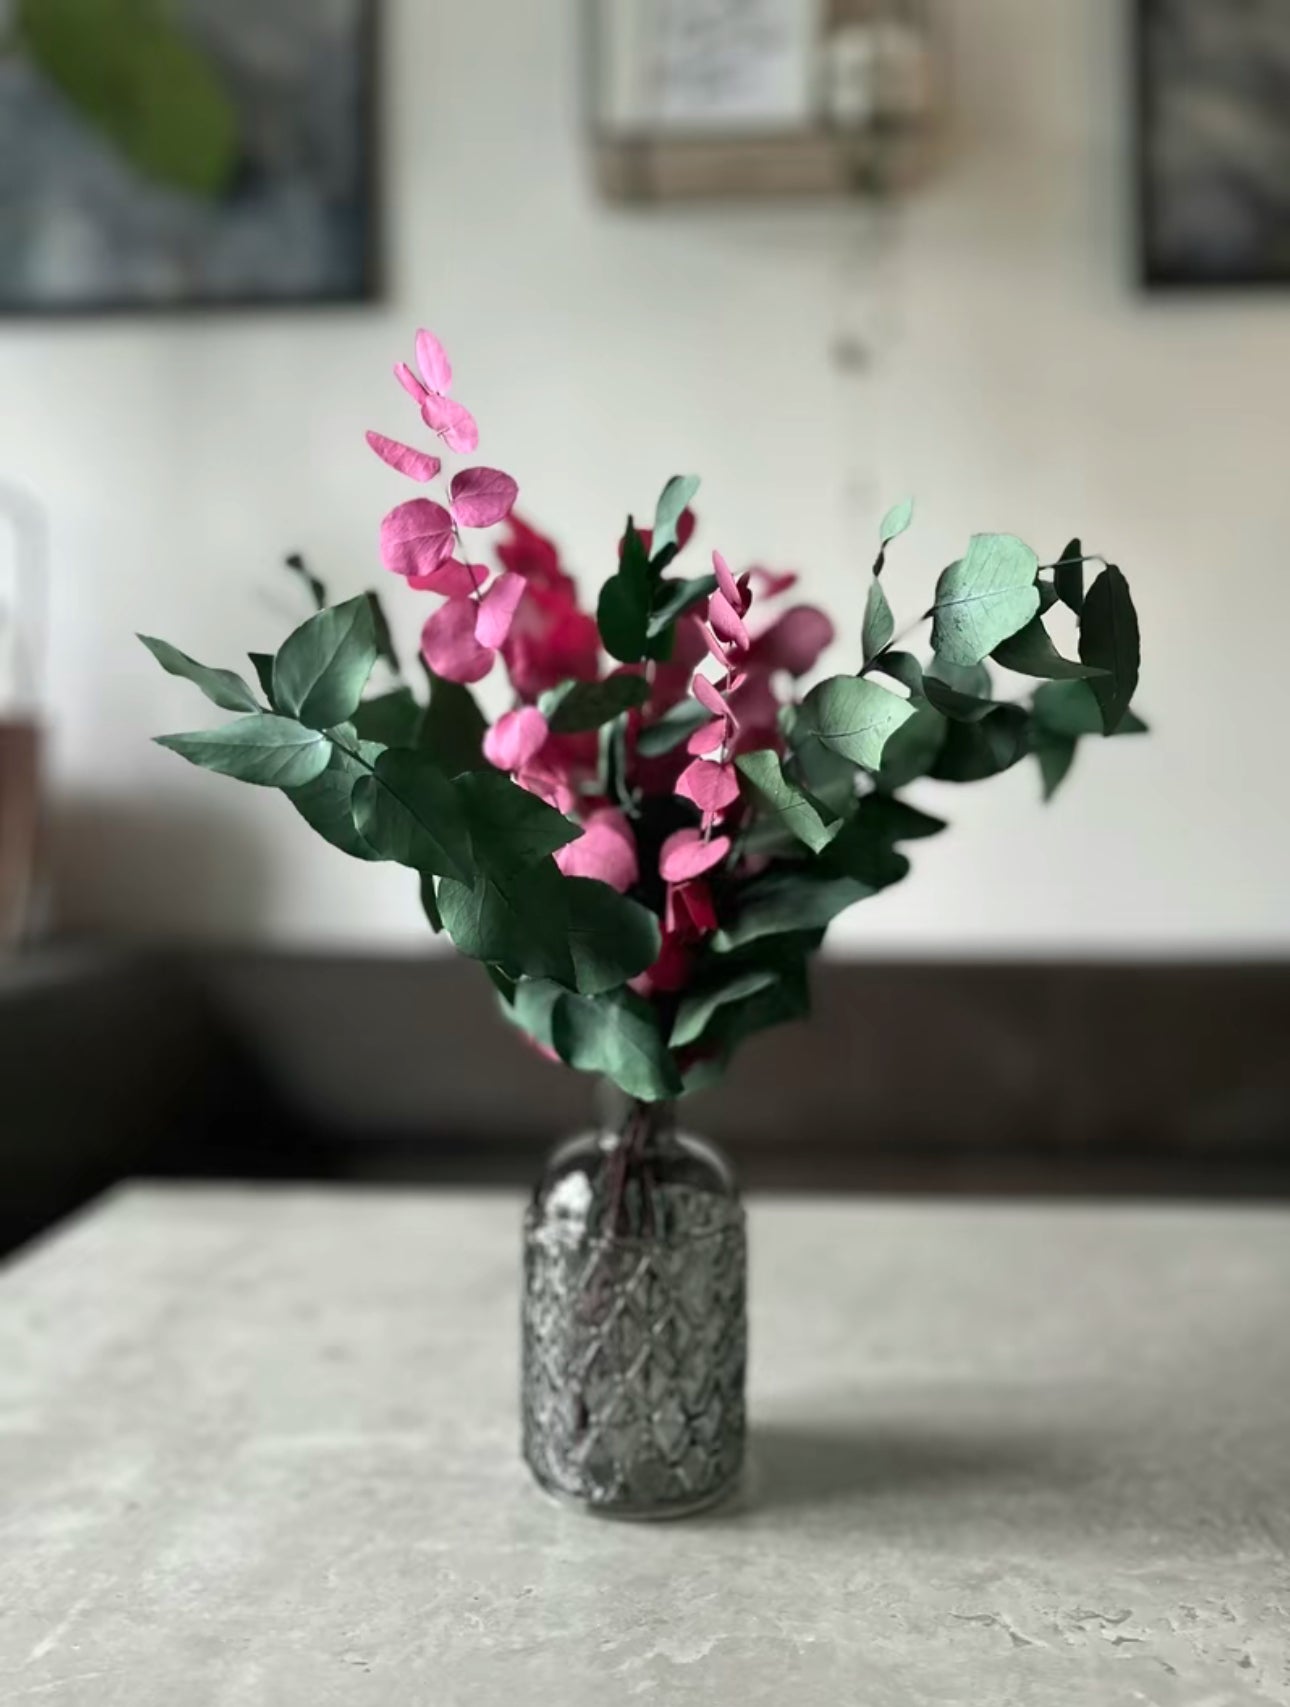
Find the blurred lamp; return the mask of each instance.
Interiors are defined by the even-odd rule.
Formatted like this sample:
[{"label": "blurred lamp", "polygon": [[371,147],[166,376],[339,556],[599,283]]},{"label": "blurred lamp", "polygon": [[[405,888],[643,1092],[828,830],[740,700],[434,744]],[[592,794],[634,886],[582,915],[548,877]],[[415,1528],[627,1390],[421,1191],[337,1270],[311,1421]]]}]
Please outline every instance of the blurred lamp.
[{"label": "blurred lamp", "polygon": [[45,565],[44,516],[33,498],[0,482],[0,953],[19,944],[30,918],[39,818],[41,723],[39,705],[39,667]]}]

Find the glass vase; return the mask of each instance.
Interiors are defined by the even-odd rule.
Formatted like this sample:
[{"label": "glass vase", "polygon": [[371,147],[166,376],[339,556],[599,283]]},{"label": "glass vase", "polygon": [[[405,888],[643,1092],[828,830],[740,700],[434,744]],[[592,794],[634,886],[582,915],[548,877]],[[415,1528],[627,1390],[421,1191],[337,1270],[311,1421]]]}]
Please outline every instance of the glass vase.
[{"label": "glass vase", "polygon": [[733,1490],[741,1473],[745,1441],[746,1243],[744,1211],[729,1164],[711,1145],[677,1131],[672,1105],[631,1102],[603,1130],[571,1140],[554,1151],[534,1193],[525,1221],[522,1384],[523,1453],[541,1488],[598,1514],[628,1518],[677,1517],[712,1505]]}]

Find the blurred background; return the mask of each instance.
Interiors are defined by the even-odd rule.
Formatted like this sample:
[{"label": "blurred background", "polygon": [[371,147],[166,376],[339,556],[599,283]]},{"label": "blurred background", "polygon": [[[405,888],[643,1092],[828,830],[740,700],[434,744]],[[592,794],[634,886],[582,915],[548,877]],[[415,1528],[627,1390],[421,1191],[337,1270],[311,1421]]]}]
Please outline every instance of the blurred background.
[{"label": "blurred background", "polygon": [[[378,582],[377,527],[392,488],[361,434],[401,429],[389,368],[425,323],[447,343],[491,461],[516,473],[526,518],[558,538],[588,588],[607,574],[623,520],[679,468],[702,473],[700,546],[799,573],[855,646],[878,516],[909,492],[919,507],[889,587],[900,621],[974,530],[1016,531],[1050,561],[1074,533],[1130,575],[1146,641],[1140,694],[1152,738],[1083,750],[1075,778],[1048,809],[1029,763],[974,791],[922,785],[954,832],[917,849],[915,878],[847,915],[831,935],[814,1025],[768,1038],[695,1113],[757,1184],[1280,1193],[1290,1175],[1290,811],[1281,741],[1290,515],[1290,11],[1272,0],[587,0],[0,0],[0,933],[0,1237],[11,1242],[128,1172],[527,1179],[542,1145],[586,1116],[589,1088],[529,1057],[497,1024],[479,971],[438,955],[405,871],[344,860],[264,793],[209,779],[149,744],[151,734],[200,723],[200,701],[145,658],[133,631],[161,634],[211,663],[270,648],[309,608],[283,557],[299,550],[338,599]],[[387,602],[408,653],[424,612],[395,586]]]}]

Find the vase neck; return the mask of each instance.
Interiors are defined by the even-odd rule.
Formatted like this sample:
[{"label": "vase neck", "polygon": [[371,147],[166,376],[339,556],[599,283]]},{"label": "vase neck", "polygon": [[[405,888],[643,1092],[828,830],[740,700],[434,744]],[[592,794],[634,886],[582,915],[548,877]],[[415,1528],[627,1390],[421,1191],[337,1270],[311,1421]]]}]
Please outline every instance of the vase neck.
[{"label": "vase neck", "polygon": [[676,1104],[671,1101],[647,1102],[625,1095],[612,1086],[607,1086],[602,1094],[601,1109],[602,1132],[610,1142],[638,1154],[668,1145],[674,1140],[676,1132]]}]

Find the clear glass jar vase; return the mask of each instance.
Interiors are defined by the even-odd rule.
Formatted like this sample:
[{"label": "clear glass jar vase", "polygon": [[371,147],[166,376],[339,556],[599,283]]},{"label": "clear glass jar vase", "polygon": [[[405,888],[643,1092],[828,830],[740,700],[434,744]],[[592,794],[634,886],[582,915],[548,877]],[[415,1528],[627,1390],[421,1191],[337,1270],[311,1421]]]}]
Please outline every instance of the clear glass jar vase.
[{"label": "clear glass jar vase", "polygon": [[677,1517],[712,1505],[734,1489],[742,1470],[745,1437],[746,1241],[744,1212],[731,1169],[714,1147],[676,1131],[673,1105],[631,1102],[601,1131],[571,1140],[553,1152],[534,1193],[525,1221],[522,1386],[523,1452],[540,1487],[598,1514],[631,1518]]}]

